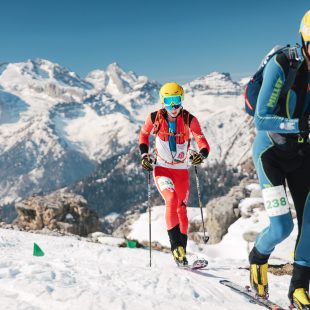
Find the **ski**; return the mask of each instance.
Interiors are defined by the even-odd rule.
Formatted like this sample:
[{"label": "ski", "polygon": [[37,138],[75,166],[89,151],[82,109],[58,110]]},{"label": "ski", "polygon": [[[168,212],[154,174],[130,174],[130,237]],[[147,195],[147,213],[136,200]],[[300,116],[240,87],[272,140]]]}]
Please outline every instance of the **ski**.
[{"label": "ski", "polygon": [[206,268],[208,265],[208,261],[204,259],[196,259],[192,264],[184,265],[178,265],[179,268],[187,270],[198,270]]},{"label": "ski", "polygon": [[243,287],[237,284],[227,280],[220,280],[219,282],[224,285],[230,288],[236,292],[246,297],[250,303],[253,303],[261,306],[271,310],[285,310],[285,309],[273,302],[268,299],[261,298],[257,296],[256,292],[252,291],[250,287],[246,286],[247,287]]}]

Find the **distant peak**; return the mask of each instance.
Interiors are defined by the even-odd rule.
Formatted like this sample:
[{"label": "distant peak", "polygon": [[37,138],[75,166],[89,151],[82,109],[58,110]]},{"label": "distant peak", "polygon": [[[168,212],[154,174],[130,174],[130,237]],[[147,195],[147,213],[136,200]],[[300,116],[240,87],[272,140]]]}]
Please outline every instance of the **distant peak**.
[{"label": "distant peak", "polygon": [[109,66],[118,67],[120,67],[120,65],[116,62],[111,63]]},{"label": "distant peak", "polygon": [[220,79],[224,78],[230,80],[231,80],[231,76],[230,73],[224,72],[219,72],[215,71],[213,72],[212,72],[206,75],[205,78],[207,77],[216,78],[220,78]]},{"label": "distant peak", "polygon": [[58,66],[60,66],[60,65],[49,60],[41,58],[37,58],[34,60],[27,60],[33,62],[34,62],[40,65]]},{"label": "distant peak", "polygon": [[204,94],[216,94],[214,95],[223,94],[229,94],[234,95],[240,93],[240,85],[232,80],[230,73],[224,72],[219,72],[215,71],[194,80],[190,82],[185,85],[185,89],[192,91],[201,91],[206,93]]},{"label": "distant peak", "polygon": [[116,62],[113,63],[108,65],[107,67],[107,71],[110,72],[124,72],[123,68]]},{"label": "distant peak", "polygon": [[219,72],[215,71],[203,76],[202,76],[188,83],[190,85],[196,84],[199,83],[204,83],[202,84],[213,82],[211,83],[222,82],[234,83],[232,80],[230,73],[224,72]]}]

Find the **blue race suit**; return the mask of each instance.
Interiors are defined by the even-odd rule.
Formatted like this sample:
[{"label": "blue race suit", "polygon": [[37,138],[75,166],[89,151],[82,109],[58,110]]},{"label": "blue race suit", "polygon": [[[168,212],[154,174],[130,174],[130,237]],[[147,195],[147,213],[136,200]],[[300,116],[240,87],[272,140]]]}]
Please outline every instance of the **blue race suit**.
[{"label": "blue race suit", "polygon": [[[293,275],[291,284],[295,287],[308,287],[310,275],[310,146],[308,133],[300,132],[299,127],[299,119],[309,115],[310,105],[310,77],[305,60],[300,62],[293,86],[285,95],[280,94],[286,79],[290,64],[286,56],[281,53],[272,58],[264,68],[263,83],[258,98],[254,119],[257,133],[253,146],[253,159],[259,180],[261,189],[284,185],[286,181],[290,190],[296,211],[298,224],[298,237],[296,242]],[[289,236],[293,228],[293,222],[291,212],[285,214],[270,217],[270,225],[259,234],[254,247],[250,255],[250,263],[259,264],[266,263],[275,246]]]}]

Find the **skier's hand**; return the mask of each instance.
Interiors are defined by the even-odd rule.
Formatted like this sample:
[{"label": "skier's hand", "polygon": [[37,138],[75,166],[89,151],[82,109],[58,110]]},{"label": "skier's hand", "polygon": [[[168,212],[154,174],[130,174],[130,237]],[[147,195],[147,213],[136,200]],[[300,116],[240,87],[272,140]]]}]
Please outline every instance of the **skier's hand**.
[{"label": "skier's hand", "polygon": [[309,132],[310,130],[310,116],[308,117],[303,117],[300,119],[299,120],[299,128],[301,132]]},{"label": "skier's hand", "polygon": [[147,154],[143,155],[141,160],[141,164],[144,169],[148,171],[153,171],[152,160],[149,155],[150,154]]},{"label": "skier's hand", "polygon": [[200,153],[193,153],[190,157],[191,162],[192,160],[192,165],[195,166],[200,165],[203,161],[206,158]]}]

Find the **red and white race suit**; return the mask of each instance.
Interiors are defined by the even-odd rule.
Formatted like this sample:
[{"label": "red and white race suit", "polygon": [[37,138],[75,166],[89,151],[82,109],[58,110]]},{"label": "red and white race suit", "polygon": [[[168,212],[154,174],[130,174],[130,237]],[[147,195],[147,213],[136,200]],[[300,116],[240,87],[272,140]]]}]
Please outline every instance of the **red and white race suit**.
[{"label": "red and white race suit", "polygon": [[[184,109],[182,109],[176,119],[176,134],[169,133],[167,116],[167,112],[163,109],[148,115],[147,119],[141,129],[139,139],[141,154],[148,153],[149,147],[149,137],[151,133],[155,134],[154,146],[156,155],[154,173],[154,178],[157,188],[161,194],[165,201],[166,209],[166,217],[167,231],[179,224],[181,233],[187,234],[188,226],[188,221],[186,208],[189,194],[189,176],[187,159],[190,142],[190,134],[192,134],[197,144],[200,151],[203,150],[204,154],[208,154],[210,150],[209,144],[203,134],[197,118]],[[169,144],[169,136],[174,135],[176,139],[176,152],[171,152]]]}]

